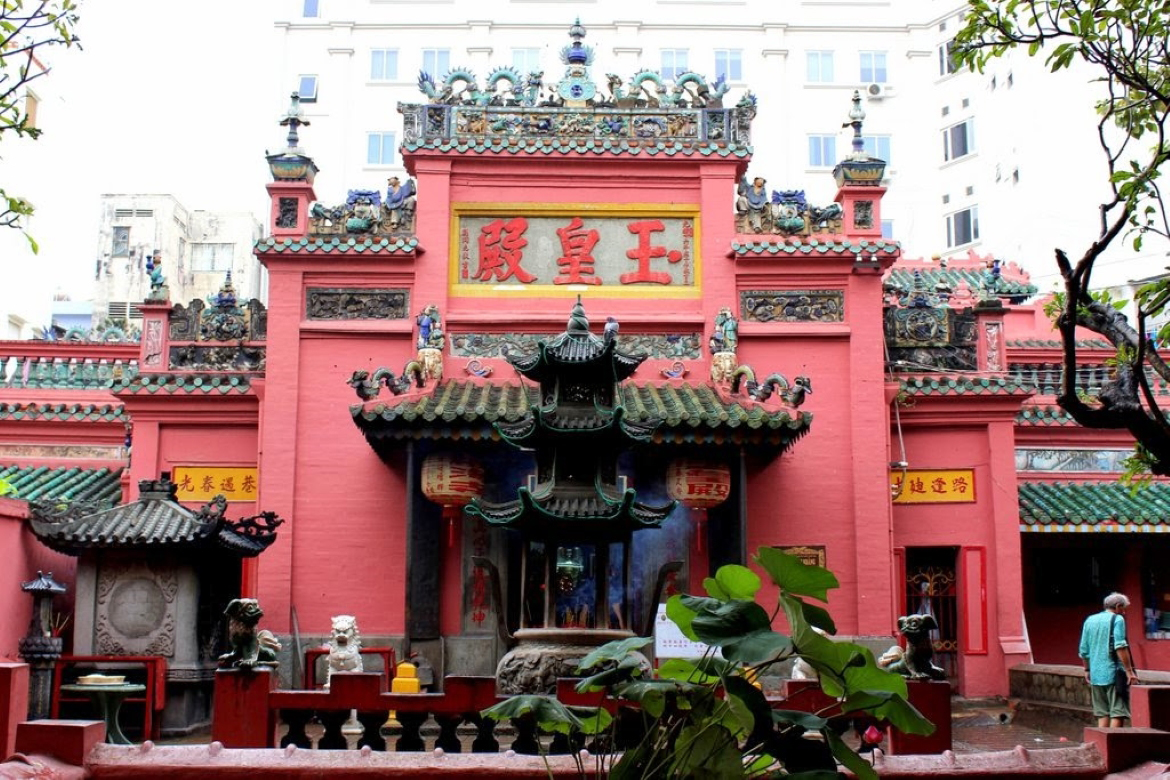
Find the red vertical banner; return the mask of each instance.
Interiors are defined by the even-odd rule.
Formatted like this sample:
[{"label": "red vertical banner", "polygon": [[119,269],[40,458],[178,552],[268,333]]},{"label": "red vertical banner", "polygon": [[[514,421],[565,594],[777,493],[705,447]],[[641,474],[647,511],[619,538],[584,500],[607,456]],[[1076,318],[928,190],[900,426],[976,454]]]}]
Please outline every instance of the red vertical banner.
[{"label": "red vertical banner", "polygon": [[960,555],[958,577],[959,581],[960,627],[960,651],[967,654],[988,654],[988,625],[986,551],[985,547],[962,547]]}]

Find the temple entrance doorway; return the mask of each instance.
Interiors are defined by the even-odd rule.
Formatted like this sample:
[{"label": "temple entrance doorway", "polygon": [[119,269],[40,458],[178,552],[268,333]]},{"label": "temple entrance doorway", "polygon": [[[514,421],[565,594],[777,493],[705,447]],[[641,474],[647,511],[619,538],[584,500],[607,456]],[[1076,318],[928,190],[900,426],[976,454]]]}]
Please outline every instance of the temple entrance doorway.
[{"label": "temple entrance doorway", "polygon": [[958,629],[959,623],[958,606],[957,547],[908,547],[906,551],[906,564],[903,614],[931,614],[939,626],[932,634],[935,663],[946,670],[948,680],[954,685],[958,681]]}]

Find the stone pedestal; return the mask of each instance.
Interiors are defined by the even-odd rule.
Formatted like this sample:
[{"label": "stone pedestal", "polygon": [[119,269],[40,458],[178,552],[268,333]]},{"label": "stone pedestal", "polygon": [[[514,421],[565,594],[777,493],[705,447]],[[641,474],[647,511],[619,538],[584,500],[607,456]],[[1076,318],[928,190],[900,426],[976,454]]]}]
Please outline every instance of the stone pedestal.
[{"label": "stone pedestal", "polygon": [[28,719],[33,720],[48,718],[51,711],[52,680],[54,663],[62,655],[62,638],[54,637],[25,636],[19,642],[19,656],[28,663],[30,672],[28,702]]},{"label": "stone pedestal", "polygon": [[274,671],[267,669],[247,670],[221,670],[216,673],[212,738],[228,748],[271,748],[275,745],[276,723],[275,713],[268,708],[269,693],[276,689],[277,677]]},{"label": "stone pedestal", "polygon": [[907,680],[909,702],[935,725],[935,731],[927,736],[903,734],[892,727],[889,731],[889,754],[894,755],[917,754],[938,754],[952,749],[951,687],[948,682],[919,680]]},{"label": "stone pedestal", "polygon": [[[502,695],[533,694],[555,695],[558,678],[578,676],[577,668],[580,660],[597,647],[613,640],[625,639],[634,636],[630,631],[594,629],[522,629],[514,634],[519,643],[502,658],[496,670],[497,690]],[[650,663],[643,658],[646,670],[650,670]]]}]

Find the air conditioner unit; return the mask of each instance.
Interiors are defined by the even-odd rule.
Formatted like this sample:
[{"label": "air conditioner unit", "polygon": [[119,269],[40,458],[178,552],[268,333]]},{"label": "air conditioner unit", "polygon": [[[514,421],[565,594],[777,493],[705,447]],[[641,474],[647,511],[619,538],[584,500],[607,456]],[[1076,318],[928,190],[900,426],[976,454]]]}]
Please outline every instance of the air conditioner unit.
[{"label": "air conditioner unit", "polygon": [[866,92],[870,100],[880,100],[885,98],[894,94],[894,88],[887,84],[883,83],[873,83],[867,86]]}]

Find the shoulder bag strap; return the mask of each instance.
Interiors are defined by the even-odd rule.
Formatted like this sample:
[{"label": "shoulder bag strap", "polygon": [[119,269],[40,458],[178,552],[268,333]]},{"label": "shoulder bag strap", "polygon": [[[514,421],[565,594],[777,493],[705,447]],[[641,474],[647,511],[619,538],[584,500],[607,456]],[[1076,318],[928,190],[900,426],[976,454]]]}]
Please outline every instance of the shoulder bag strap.
[{"label": "shoulder bag strap", "polygon": [[1109,642],[1110,656],[1112,660],[1117,661],[1118,659],[1116,652],[1114,637],[1114,630],[1117,617],[1117,613],[1112,613],[1109,631]]}]

